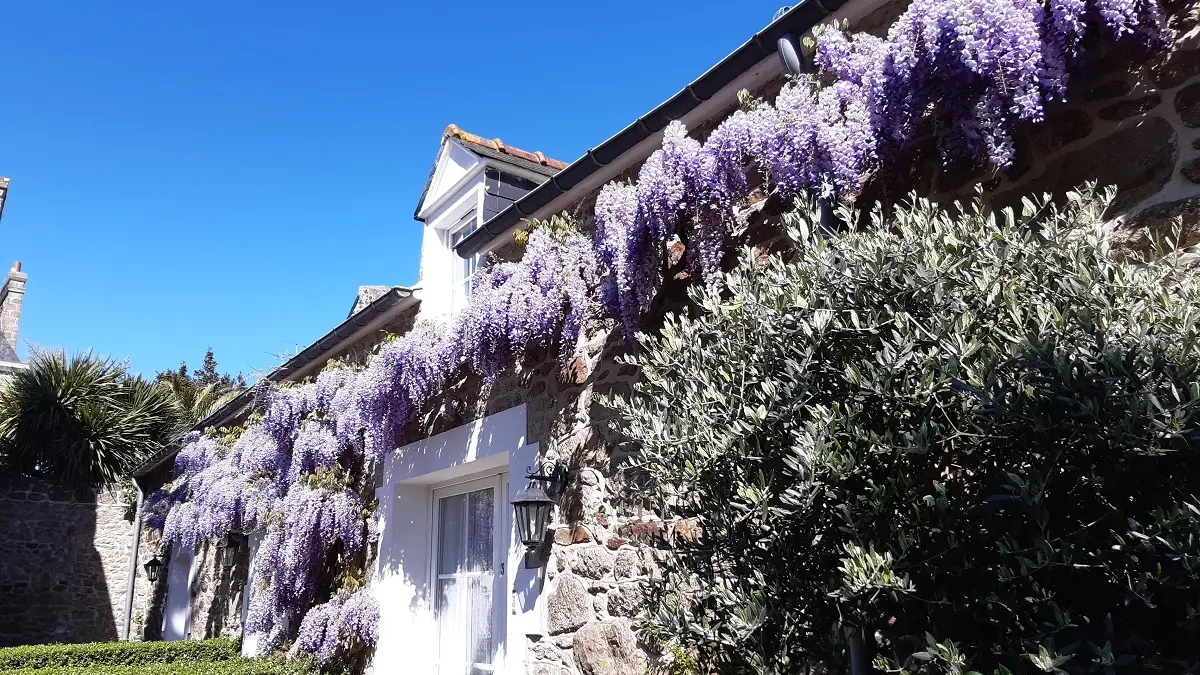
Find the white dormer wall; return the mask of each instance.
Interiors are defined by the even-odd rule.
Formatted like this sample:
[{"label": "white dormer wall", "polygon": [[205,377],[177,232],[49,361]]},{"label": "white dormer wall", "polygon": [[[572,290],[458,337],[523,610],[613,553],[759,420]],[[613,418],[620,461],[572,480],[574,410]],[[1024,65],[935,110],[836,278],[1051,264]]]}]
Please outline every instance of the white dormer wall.
[{"label": "white dormer wall", "polygon": [[489,166],[500,172],[540,183],[546,180],[545,176],[482,157],[451,137],[444,142],[435,167],[429,189],[418,212],[419,219],[424,220],[418,297],[421,301],[420,318],[441,319],[461,310],[465,302],[461,292],[461,278],[464,262],[452,249],[452,236],[468,214],[475,214],[477,226],[482,227],[485,218],[484,201],[486,190],[486,170]]},{"label": "white dormer wall", "polygon": [[451,250],[450,234],[467,214],[474,212],[478,222],[482,222],[486,161],[451,138],[444,144],[435,166],[433,179],[419,213],[424,222],[420,268],[421,306],[421,318],[443,318],[458,310],[454,305],[455,299],[456,273],[463,261]]}]

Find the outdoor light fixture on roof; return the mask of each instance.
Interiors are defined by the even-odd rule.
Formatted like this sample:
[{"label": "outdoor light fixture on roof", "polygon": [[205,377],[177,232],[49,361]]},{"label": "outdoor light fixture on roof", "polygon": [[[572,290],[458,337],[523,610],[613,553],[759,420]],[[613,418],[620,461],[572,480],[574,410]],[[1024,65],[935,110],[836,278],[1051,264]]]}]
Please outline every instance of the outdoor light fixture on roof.
[{"label": "outdoor light fixture on roof", "polygon": [[143,565],[148,579],[151,583],[157,582],[160,576],[160,571],[164,564],[157,553],[148,561]]},{"label": "outdoor light fixture on roof", "polygon": [[516,524],[521,542],[527,547],[523,565],[528,569],[542,568],[548,557],[546,547],[546,534],[552,520],[556,497],[565,489],[569,474],[564,467],[556,465],[547,473],[544,468],[538,473],[530,473],[526,476],[529,482],[512,502]]},{"label": "outdoor light fixture on roof", "polygon": [[794,34],[789,33],[780,37],[777,42],[777,49],[783,69],[788,75],[795,76],[808,72],[808,67],[803,53],[801,41]]}]

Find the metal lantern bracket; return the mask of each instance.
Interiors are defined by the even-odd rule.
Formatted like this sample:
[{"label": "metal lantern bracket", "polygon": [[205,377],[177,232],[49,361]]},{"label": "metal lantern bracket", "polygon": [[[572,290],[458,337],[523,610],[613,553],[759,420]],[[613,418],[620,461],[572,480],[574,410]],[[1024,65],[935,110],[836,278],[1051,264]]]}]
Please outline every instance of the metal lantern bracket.
[{"label": "metal lantern bracket", "polygon": [[545,492],[557,505],[572,479],[579,475],[577,471],[570,470],[564,465],[555,461],[543,461],[535,474],[532,467],[526,467],[526,479],[542,481],[545,486]]}]

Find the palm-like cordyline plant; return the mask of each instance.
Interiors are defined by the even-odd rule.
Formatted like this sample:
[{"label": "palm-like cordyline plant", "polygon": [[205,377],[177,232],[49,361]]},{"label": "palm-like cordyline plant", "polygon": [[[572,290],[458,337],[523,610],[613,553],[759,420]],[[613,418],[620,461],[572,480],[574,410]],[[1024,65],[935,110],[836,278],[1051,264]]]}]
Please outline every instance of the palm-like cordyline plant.
[{"label": "palm-like cordyline plant", "polygon": [[241,392],[219,382],[206,385],[202,385],[184,376],[174,373],[167,376],[160,375],[158,383],[170,391],[179,409],[181,426],[190,427],[207,418],[238,395]]},{"label": "palm-like cordyline plant", "polygon": [[0,463],[21,473],[52,478],[74,485],[115,485],[172,435],[181,422],[181,414],[169,389],[128,374],[125,365],[87,353],[69,357],[62,351],[33,353],[29,368],[16,374],[0,394]]}]

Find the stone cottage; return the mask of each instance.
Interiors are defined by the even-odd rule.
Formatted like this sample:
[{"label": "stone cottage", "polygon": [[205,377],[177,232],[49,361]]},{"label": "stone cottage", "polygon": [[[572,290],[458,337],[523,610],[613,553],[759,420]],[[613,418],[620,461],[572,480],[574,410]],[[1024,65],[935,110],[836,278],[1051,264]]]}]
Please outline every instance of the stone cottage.
[{"label": "stone cottage", "polygon": [[[553,359],[526,368],[495,386],[467,419],[445,419],[433,434],[403,437],[386,460],[377,485],[380,537],[373,583],[382,609],[374,672],[432,673],[444,670],[552,675],[644,672],[648,659],[630,626],[642,603],[643,581],[653,573],[656,541],[693,535],[688,523],[661,521],[622,497],[622,462],[595,398],[604,393],[627,391],[638,375],[614,360],[623,348],[620,338],[594,325],[582,354],[563,366]],[[737,108],[742,89],[769,100],[785,82],[778,41],[805,35],[814,25],[845,19],[856,30],[883,32],[908,5],[902,0],[807,0],[791,8],[691,84],[568,166],[448,127],[416,215],[424,231],[420,281],[410,292],[414,318],[445,316],[469,302],[471,272],[489,256],[504,258],[520,254],[512,234],[528,219],[543,219],[564,211],[586,223],[602,185],[633,174],[661,143],[663,127],[677,119],[702,136]],[[1167,2],[1175,41],[1170,53],[1151,59],[1115,50],[1096,57],[1089,80],[1075,81],[1070,102],[1050,109],[1046,123],[1019,132],[1015,166],[999,176],[943,172],[932,152],[914,157],[909,188],[944,199],[970,195],[981,181],[991,203],[1003,206],[1025,192],[1062,192],[1088,179],[1118,186],[1113,223],[1124,251],[1131,254],[1148,244],[1151,234],[1167,234],[1177,216],[1192,226],[1183,232],[1184,244],[1200,242],[1195,223],[1200,210],[1200,11],[1191,3]],[[210,551],[171,551],[167,573],[156,587],[139,581],[129,595],[138,634],[173,639],[238,631],[235,616],[253,540],[228,567],[214,565]],[[509,505],[525,486],[527,473],[555,471],[566,483],[544,565],[530,565]],[[302,378],[370,331],[335,333],[314,345],[312,358],[278,375],[281,379]],[[788,206],[766,197],[741,214],[750,224],[763,223]],[[170,449],[138,473],[145,489],[166,477]],[[440,588],[466,583],[468,612],[450,608]],[[459,571],[462,557],[475,556],[468,579]],[[150,556],[143,548],[134,571]]]}]

